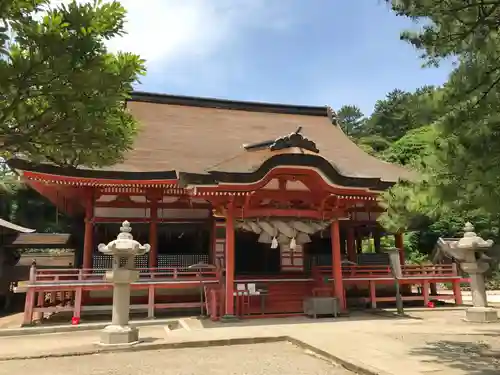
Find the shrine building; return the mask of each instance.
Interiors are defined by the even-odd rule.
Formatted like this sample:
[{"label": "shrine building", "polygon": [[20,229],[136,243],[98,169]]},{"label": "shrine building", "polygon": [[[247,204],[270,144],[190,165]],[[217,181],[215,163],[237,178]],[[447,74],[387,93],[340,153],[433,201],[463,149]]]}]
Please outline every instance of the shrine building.
[{"label": "shrine building", "polygon": [[[329,107],[258,103],[134,92],[126,105],[139,124],[139,131],[134,144],[121,163],[101,169],[65,168],[18,159],[9,160],[9,165],[30,186],[68,215],[81,219],[84,232],[74,269],[47,271],[33,270],[27,288],[25,324],[32,323],[33,314],[68,310],[78,317],[83,313],[109,308],[109,286],[102,279],[102,271],[112,267],[111,258],[98,252],[97,245],[115,238],[123,221],[130,221],[135,239],[151,245],[151,252],[136,259],[142,278],[133,286],[132,309],[146,310],[150,318],[161,309],[199,308],[215,320],[225,316],[283,316],[303,313],[303,301],[310,296],[325,295],[335,297],[342,312],[348,308],[350,298],[363,300],[375,308],[377,303],[394,301],[394,295],[383,291],[383,285],[394,285],[396,272],[401,284],[425,286],[421,295],[407,294],[402,299],[429,301],[428,285],[448,281],[457,286],[461,278],[452,264],[429,267],[405,265],[402,233],[389,233],[376,222],[382,210],[378,202],[381,193],[402,179],[412,179],[412,172],[369,155],[357,146],[340,128],[335,112]],[[390,238],[399,251],[397,267],[380,241]],[[452,298],[461,303],[459,287]]]}]

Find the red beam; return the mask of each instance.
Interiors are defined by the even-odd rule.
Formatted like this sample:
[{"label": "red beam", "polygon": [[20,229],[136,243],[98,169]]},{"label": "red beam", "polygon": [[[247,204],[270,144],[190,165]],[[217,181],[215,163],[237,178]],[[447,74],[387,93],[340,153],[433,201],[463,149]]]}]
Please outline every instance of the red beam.
[{"label": "red beam", "polygon": [[[124,218],[120,218],[112,217],[114,218],[99,217],[95,217],[93,221],[96,223],[121,223],[126,220],[132,223],[150,223],[150,217],[140,218],[130,218],[128,217]],[[159,223],[167,223],[171,222],[182,223],[187,222],[185,223],[198,222],[203,222],[208,221],[209,217],[201,219],[198,218],[194,219],[178,218],[180,219],[172,218],[158,218],[157,221]]]},{"label": "red beam", "polygon": [[[109,202],[96,202],[95,206],[105,208],[151,208],[151,202],[129,202],[111,201]],[[198,203],[176,202],[170,203],[158,203],[157,206],[158,208],[169,209],[208,209],[212,206],[210,204]]]},{"label": "red beam", "polygon": [[318,188],[337,194],[350,195],[359,195],[376,197],[377,193],[364,189],[331,185],[322,178],[315,170],[289,167],[285,168],[280,167],[272,170],[265,175],[264,178],[257,182],[248,184],[233,184],[221,183],[217,186],[204,186],[197,187],[198,190],[203,192],[218,191],[243,192],[255,191],[262,188],[266,185],[274,178],[293,176],[295,180],[300,180],[304,177],[308,177],[312,178]]},{"label": "red beam", "polygon": [[289,217],[306,218],[322,220],[338,217],[342,217],[344,214],[343,212],[333,211],[327,212],[323,214],[316,210],[285,209],[268,209],[264,208],[262,209],[254,209],[246,210],[241,213],[239,213],[237,209],[235,214],[239,217],[268,217],[272,216],[279,217]]},{"label": "red beam", "polygon": [[[237,199],[236,207],[240,210],[246,211],[254,209],[262,209],[267,207],[270,208],[276,208],[276,206],[294,207],[298,209],[302,209],[307,208],[311,209],[318,204],[317,197],[311,194],[305,194],[298,192],[283,192],[281,195],[279,191],[268,192],[261,191],[248,195],[243,199]],[[265,204],[263,203],[267,200],[270,200]]]}]

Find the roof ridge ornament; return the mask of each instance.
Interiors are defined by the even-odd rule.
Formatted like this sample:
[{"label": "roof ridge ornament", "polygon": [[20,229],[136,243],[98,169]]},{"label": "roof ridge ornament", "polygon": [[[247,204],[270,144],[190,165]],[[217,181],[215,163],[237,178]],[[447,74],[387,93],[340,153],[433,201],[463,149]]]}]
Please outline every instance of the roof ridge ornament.
[{"label": "roof ridge ornament", "polygon": [[296,131],[284,136],[275,139],[251,144],[242,145],[246,151],[256,151],[266,149],[268,149],[272,151],[276,151],[295,147],[310,151],[315,153],[319,153],[319,150],[314,142],[303,136],[302,131],[303,127],[299,126]]},{"label": "roof ridge ornament", "polygon": [[276,151],[285,149],[295,147],[307,150],[315,153],[319,153],[319,150],[314,142],[303,136],[302,131],[302,126],[299,126],[297,130],[289,135],[278,138],[272,143],[269,147],[271,151]]}]

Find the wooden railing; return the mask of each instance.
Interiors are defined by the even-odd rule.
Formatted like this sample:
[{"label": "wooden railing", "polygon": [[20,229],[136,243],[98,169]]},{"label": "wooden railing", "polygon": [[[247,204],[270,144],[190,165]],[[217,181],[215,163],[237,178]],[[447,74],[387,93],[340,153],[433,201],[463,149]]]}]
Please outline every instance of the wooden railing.
[{"label": "wooden railing", "polygon": [[389,266],[383,265],[347,265],[342,267],[342,274],[344,278],[368,278],[387,277],[391,275],[391,270]]},{"label": "wooden railing", "polygon": [[[384,277],[391,277],[391,271],[389,266],[381,265],[371,265],[367,266],[355,265],[343,265],[342,268],[342,275],[344,278],[351,277],[367,278]],[[332,275],[332,266],[314,266],[314,272],[324,277]]]},{"label": "wooden railing", "polygon": [[[148,291],[143,302],[135,302],[131,309],[147,310],[149,317],[154,317],[157,309],[202,307],[213,317],[221,316],[224,299],[222,273],[221,269],[171,268],[140,269],[140,280],[132,285],[133,289]],[[46,269],[40,270],[33,266],[30,271],[30,280],[19,291],[26,291],[26,300],[24,324],[31,324],[34,313],[41,314],[65,311],[72,312],[74,317],[80,317],[82,311],[101,311],[110,310],[111,306],[106,306],[87,304],[88,291],[112,289],[112,284],[104,280],[104,270],[99,274],[92,269]],[[402,265],[402,273],[401,284],[422,285],[422,296],[405,296],[403,300],[421,300],[426,304],[430,298],[428,290],[430,284],[447,280],[453,284],[454,298],[461,305],[460,276],[455,265]],[[369,283],[369,296],[367,300],[374,308],[378,302],[393,301],[394,297],[376,296],[376,285],[394,282],[390,266],[384,265],[343,265],[342,276],[346,283]],[[313,279],[295,280],[308,283],[313,293],[320,292],[333,293],[330,281],[332,274],[332,266],[315,266],[313,270]],[[161,300],[157,289],[184,287],[198,287],[201,293],[199,302],[173,301]],[[298,297],[292,301],[275,301],[269,297],[270,306],[266,307],[266,312],[274,305],[285,304],[287,309],[301,305]],[[264,280],[286,289],[285,284],[293,284],[282,279]],[[289,292],[277,294],[286,296],[290,299]],[[245,277],[240,282],[250,282]],[[264,281],[259,279],[251,282]]]},{"label": "wooden railing", "polygon": [[[97,290],[108,290],[112,288],[112,284],[104,280],[104,270],[98,275],[94,269],[47,269],[39,270],[33,265],[30,270],[30,279],[24,286],[18,288],[17,292],[26,292],[24,319],[23,324],[27,325],[31,324],[35,313],[43,317],[44,314],[65,311],[73,313],[73,317],[79,318],[82,311],[107,311],[112,309],[110,305],[83,305],[84,293]],[[170,268],[140,269],[140,279],[131,285],[133,289],[147,290],[146,302],[130,305],[130,310],[147,310],[148,317],[154,317],[156,309],[181,308],[202,308],[206,307],[203,295],[204,287],[210,284],[218,285],[221,280],[221,270],[213,268],[207,269],[201,269],[204,267],[188,268]],[[183,287],[188,284],[192,287],[200,288],[200,297],[198,302],[163,302],[157,299],[156,289],[170,288],[173,284]]]},{"label": "wooden railing", "polygon": [[[82,283],[86,283],[105,282],[104,275],[106,270],[102,270],[102,272],[96,273],[94,269],[48,269],[38,270],[33,266],[30,272],[30,284],[57,283],[69,283],[73,282]],[[216,269],[204,270],[197,270],[185,268],[177,268],[171,267],[169,268],[145,268],[137,269],[140,273],[138,282],[170,280],[182,282],[184,280],[195,280],[220,279],[220,271]]]},{"label": "wooden railing", "polygon": [[403,276],[408,278],[417,277],[458,277],[459,275],[458,270],[456,264],[439,264],[435,265],[404,265],[401,267]]},{"label": "wooden railing", "polygon": [[[426,277],[430,278],[434,277],[439,278],[458,277],[459,275],[455,264],[440,265],[401,265],[402,278],[413,278]],[[391,267],[387,265],[342,265],[342,274],[343,278],[393,278]],[[316,266],[313,270],[316,274],[323,277],[332,275],[332,266]]]},{"label": "wooden railing", "polygon": [[[398,279],[395,278],[390,267],[385,265],[372,265],[368,266],[356,265],[342,266],[342,273],[344,285],[349,284],[368,284],[369,297],[358,297],[359,300],[371,305],[372,308],[377,308],[377,303],[382,302],[396,302],[396,296],[377,296],[377,285],[399,282],[400,285],[416,285],[420,287],[420,291],[416,294],[412,293],[404,295],[400,298],[404,301],[422,301],[425,307],[432,299],[449,300],[454,300],[457,305],[463,304],[460,283],[467,280],[461,278],[457,268],[456,264],[440,265],[401,265],[401,277]],[[313,289],[313,294],[317,295],[333,293],[333,289],[330,281],[332,278],[332,266],[317,266],[313,268],[313,276],[315,281],[315,285]],[[453,295],[431,295],[431,285],[440,282],[449,281],[452,285]]]}]

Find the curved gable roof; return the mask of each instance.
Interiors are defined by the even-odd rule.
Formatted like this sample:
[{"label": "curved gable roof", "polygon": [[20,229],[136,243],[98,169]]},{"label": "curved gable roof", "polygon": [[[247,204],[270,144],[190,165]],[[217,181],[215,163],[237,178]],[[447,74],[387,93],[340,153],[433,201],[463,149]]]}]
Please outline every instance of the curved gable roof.
[{"label": "curved gable roof", "polygon": [[366,153],[348,138],[332,119],[332,112],[326,107],[296,106],[276,104],[240,102],[234,101],[136,93],[127,104],[130,111],[140,123],[141,128],[133,149],[127,154],[124,162],[113,167],[112,170],[143,171],[173,170],[195,173],[203,173],[222,163],[235,158],[244,150],[244,145],[261,142],[265,139],[277,139],[294,132],[301,126],[304,135],[315,143],[321,155],[331,163],[339,173],[347,177],[376,178],[389,182],[412,178],[411,172],[399,166],[382,161]]},{"label": "curved gable roof", "polygon": [[[327,107],[301,106],[236,101],[144,93],[135,92],[127,103],[127,107],[141,125],[132,149],[124,155],[124,162],[98,170],[78,169],[68,170],[47,166],[40,168],[29,167],[27,162],[16,166],[20,169],[35,170],[46,173],[86,178],[109,179],[174,179],[178,173],[205,174],[211,172],[248,174],[262,169],[267,159],[250,150],[269,146],[271,151],[293,146],[288,138],[299,128],[305,136],[298,148],[318,152],[345,181],[360,179],[394,183],[401,179],[413,179],[413,173],[399,166],[382,161],[366,153],[350,140],[337,125],[334,112]],[[310,162],[317,159],[303,156]]]}]

